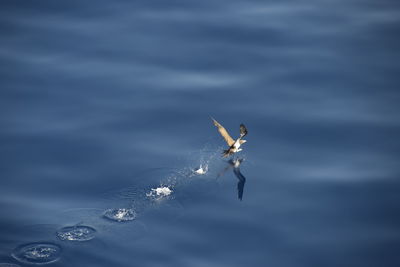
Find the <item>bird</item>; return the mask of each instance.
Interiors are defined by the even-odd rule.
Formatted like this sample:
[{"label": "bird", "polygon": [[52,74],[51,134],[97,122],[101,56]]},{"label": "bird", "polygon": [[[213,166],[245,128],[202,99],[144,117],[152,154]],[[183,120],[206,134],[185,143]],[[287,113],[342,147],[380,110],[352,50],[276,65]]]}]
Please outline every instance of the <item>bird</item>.
[{"label": "bird", "polygon": [[220,133],[227,143],[229,147],[228,149],[223,151],[223,157],[227,157],[234,154],[235,153],[242,151],[242,148],[239,147],[244,143],[248,141],[243,139],[242,138],[247,135],[248,132],[244,124],[240,124],[240,136],[235,140],[231,137],[224,127],[213,118],[211,117],[212,120],[214,124],[218,129],[219,133]]}]

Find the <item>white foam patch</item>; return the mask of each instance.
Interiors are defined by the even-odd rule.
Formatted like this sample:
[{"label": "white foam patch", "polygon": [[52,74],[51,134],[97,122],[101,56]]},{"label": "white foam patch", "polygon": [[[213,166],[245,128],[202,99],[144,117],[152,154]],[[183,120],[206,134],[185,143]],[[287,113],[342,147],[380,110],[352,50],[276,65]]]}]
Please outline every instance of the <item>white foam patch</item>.
[{"label": "white foam patch", "polygon": [[203,175],[207,173],[208,171],[208,164],[202,164],[197,168],[193,169],[193,173],[196,175]]},{"label": "white foam patch", "polygon": [[166,186],[159,186],[161,187],[153,188],[149,191],[151,192],[146,193],[146,195],[150,200],[157,201],[157,202],[166,199],[170,199],[173,191],[170,187]]},{"label": "white foam patch", "polygon": [[150,192],[145,194],[147,195],[145,196],[152,197],[165,197],[171,195],[171,193],[174,191],[168,187],[163,186],[165,187],[152,188]]}]

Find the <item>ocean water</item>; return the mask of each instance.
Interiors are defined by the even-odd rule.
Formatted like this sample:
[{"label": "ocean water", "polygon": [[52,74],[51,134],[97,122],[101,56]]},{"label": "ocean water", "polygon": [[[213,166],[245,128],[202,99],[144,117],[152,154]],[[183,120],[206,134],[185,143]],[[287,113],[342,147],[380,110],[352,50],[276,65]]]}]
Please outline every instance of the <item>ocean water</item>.
[{"label": "ocean water", "polygon": [[[48,266],[191,266],[195,267],[270,266],[296,267],[323,266],[400,266],[400,141],[400,5],[398,1],[349,0],[219,1],[13,1],[3,0],[0,9],[0,208],[0,266],[28,266],[44,264]],[[236,138],[239,134],[239,124],[244,123],[249,131],[243,149],[230,161],[220,156],[226,145],[209,117],[214,117]],[[195,172],[200,166],[207,170],[203,175]],[[239,167],[233,167],[235,160],[241,163]]]}]

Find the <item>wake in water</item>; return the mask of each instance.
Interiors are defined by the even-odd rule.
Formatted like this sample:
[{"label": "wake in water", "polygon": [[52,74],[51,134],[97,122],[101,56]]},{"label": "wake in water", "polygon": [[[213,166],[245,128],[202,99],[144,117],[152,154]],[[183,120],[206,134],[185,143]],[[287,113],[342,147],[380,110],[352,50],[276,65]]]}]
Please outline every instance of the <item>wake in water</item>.
[{"label": "wake in water", "polygon": [[[215,158],[219,155],[222,148],[215,149],[211,149],[206,146],[204,148],[196,152],[190,154],[185,157],[187,166],[177,170],[171,170],[169,174],[162,174],[151,172],[151,177],[164,175],[164,179],[160,180],[158,184],[151,186],[144,186],[144,189],[133,188],[126,188],[115,193],[120,199],[124,199],[130,203],[126,205],[135,211],[137,218],[142,213],[150,208],[159,206],[166,201],[175,199],[175,191],[187,183],[191,182],[194,178],[199,177],[200,178],[212,177],[212,173],[210,170],[218,168],[214,167],[221,161],[215,161]],[[162,171],[166,171],[166,169],[157,169],[157,172]],[[116,220],[118,223],[126,220]],[[121,207],[114,210],[123,209]]]},{"label": "wake in water", "polygon": [[[81,223],[71,226],[63,227],[56,231],[56,235],[59,240],[66,242],[76,242],[89,241],[95,238],[97,233],[96,227],[105,227],[100,223],[99,217],[113,224],[136,221],[145,211],[155,207],[160,208],[175,199],[175,192],[184,185],[192,181],[196,178],[213,178],[221,176],[214,171],[219,169],[220,160],[215,160],[216,156],[220,154],[221,148],[215,149],[203,149],[186,157],[188,161],[187,166],[181,169],[170,171],[168,175],[163,174],[165,178],[156,185],[150,186],[145,186],[141,188],[135,187],[127,187],[107,195],[118,202],[117,207],[106,209],[87,209],[83,208],[68,210],[63,213],[62,216],[68,216],[62,221],[67,224],[69,220],[78,219],[84,221],[85,225]],[[59,245],[43,242],[45,243],[27,243],[16,248],[12,254],[15,259],[22,263],[29,264],[45,264],[55,262],[60,258],[62,250]],[[238,196],[241,201],[245,179],[240,172],[239,166],[242,161],[235,161],[231,160],[228,167],[233,168],[235,174],[239,180],[238,185]],[[135,223],[138,237],[147,229],[139,223]],[[129,235],[135,234],[135,230],[129,227]],[[165,169],[159,168],[153,169],[157,171],[165,172]],[[160,176],[152,172],[152,177]],[[122,199],[125,203],[119,203]]]}]

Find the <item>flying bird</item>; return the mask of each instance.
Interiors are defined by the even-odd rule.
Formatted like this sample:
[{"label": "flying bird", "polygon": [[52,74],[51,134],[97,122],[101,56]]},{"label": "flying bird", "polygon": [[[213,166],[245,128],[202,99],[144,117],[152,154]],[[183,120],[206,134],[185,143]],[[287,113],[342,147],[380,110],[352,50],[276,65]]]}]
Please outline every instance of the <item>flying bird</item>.
[{"label": "flying bird", "polygon": [[223,151],[223,157],[227,157],[235,153],[242,151],[240,147],[242,144],[246,142],[246,140],[241,139],[249,133],[243,123],[240,126],[240,136],[235,140],[231,137],[224,127],[214,119],[212,118],[214,124],[218,129],[219,133],[220,133],[227,143],[229,147],[228,149]]}]

